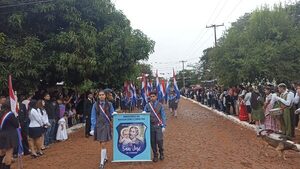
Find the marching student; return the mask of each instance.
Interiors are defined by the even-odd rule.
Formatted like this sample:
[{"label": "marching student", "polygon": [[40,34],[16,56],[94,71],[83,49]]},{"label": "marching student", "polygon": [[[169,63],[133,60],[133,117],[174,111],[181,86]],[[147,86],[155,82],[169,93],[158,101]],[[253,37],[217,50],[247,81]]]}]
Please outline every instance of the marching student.
[{"label": "marching student", "polygon": [[155,91],[151,91],[153,92],[150,92],[150,102],[146,104],[144,111],[148,113],[150,113],[150,122],[151,142],[151,146],[153,153],[154,157],[153,158],[153,162],[157,162],[158,161],[158,157],[157,146],[159,149],[159,158],[160,160],[164,160],[164,156],[163,139],[163,133],[165,132],[166,122],[166,117],[164,109],[162,105],[157,99],[157,94]]},{"label": "marching student", "polygon": [[174,117],[177,117],[177,111],[179,99],[178,101],[176,94],[174,90],[172,90],[169,95],[168,97],[169,107],[170,111]]},{"label": "marching student", "polygon": [[106,98],[106,96],[103,90],[101,90],[98,95],[99,99],[98,101],[93,104],[91,115],[91,130],[90,134],[94,136],[95,140],[100,142],[101,151],[100,158],[100,164],[99,169],[103,169],[106,161],[108,160],[107,155],[107,145],[110,140],[112,140],[112,115],[114,115],[115,114],[114,109],[112,103],[108,102]]}]

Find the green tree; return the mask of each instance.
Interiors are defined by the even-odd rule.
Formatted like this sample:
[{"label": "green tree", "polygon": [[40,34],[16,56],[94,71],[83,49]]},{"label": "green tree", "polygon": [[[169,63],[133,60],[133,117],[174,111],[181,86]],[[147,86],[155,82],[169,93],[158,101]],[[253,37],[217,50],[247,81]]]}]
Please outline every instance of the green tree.
[{"label": "green tree", "polygon": [[[246,14],[233,23],[231,28],[227,30],[225,34],[220,39],[217,47],[205,50],[200,62],[202,74],[202,78],[206,78],[206,76],[215,76],[219,82],[227,86],[235,85],[244,82],[256,82],[266,80],[286,81],[287,82],[297,80],[297,75],[300,70],[299,65],[300,64],[299,43],[300,37],[299,20],[298,16],[300,9],[299,3],[295,5],[287,5],[284,7],[281,5],[275,5],[272,9],[266,6],[256,10],[250,14]],[[206,73],[209,69],[212,74]]]},{"label": "green tree", "polygon": [[[20,89],[35,88],[41,84],[47,86],[53,86],[58,82],[64,81],[68,87],[85,88],[88,86],[117,87],[122,85],[124,80],[129,78],[135,70],[139,60],[147,60],[149,56],[154,50],[155,43],[139,30],[132,29],[130,22],[122,12],[116,9],[110,0],[57,0],[51,2],[28,5],[22,5],[7,9],[6,8],[4,13],[0,13],[0,66],[5,70],[0,73],[0,77],[7,77],[7,73],[11,73],[15,79],[17,88]],[[22,0],[6,2],[8,4],[14,4]],[[7,79],[1,79],[2,82]]]}]

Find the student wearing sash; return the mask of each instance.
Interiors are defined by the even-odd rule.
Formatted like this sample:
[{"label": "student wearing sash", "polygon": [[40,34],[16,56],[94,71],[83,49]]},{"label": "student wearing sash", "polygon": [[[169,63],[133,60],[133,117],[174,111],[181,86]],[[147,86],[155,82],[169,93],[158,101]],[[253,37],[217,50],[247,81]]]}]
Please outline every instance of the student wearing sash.
[{"label": "student wearing sash", "polygon": [[295,113],[291,111],[292,104],[293,106],[294,95],[292,92],[288,91],[286,85],[283,83],[282,83],[278,85],[278,89],[280,94],[280,97],[277,96],[276,98],[280,103],[280,107],[283,113],[281,121],[281,129],[284,135],[291,137],[293,137],[292,131],[293,125],[291,118],[291,113]]},{"label": "student wearing sash", "polygon": [[91,130],[90,134],[94,136],[95,140],[100,142],[101,151],[100,158],[100,164],[99,169],[103,169],[106,161],[108,160],[107,155],[107,144],[112,138],[112,116],[114,113],[114,109],[111,103],[106,100],[106,96],[103,90],[101,90],[98,95],[99,99],[98,101],[93,104],[91,115]]},{"label": "student wearing sash", "polygon": [[172,90],[169,95],[168,98],[169,103],[169,107],[170,111],[174,117],[177,117],[177,111],[179,99],[178,101],[176,94],[174,90]]},{"label": "student wearing sash", "polygon": [[11,112],[11,108],[9,100],[2,104],[0,114],[0,164],[0,168],[3,169],[10,169],[10,166],[12,162],[13,153],[13,149],[17,147],[18,145],[18,137],[17,128],[19,127],[19,123],[17,118],[15,117],[14,113]]},{"label": "student wearing sash", "polygon": [[146,104],[144,111],[148,113],[150,113],[150,121],[151,125],[150,129],[151,135],[151,146],[153,153],[154,157],[153,158],[153,162],[157,162],[158,160],[158,156],[157,147],[159,148],[159,152],[160,156],[159,155],[160,160],[163,160],[164,158],[163,138],[163,133],[165,132],[166,122],[166,117],[164,109],[162,105],[157,99],[157,94],[154,90],[153,92],[150,92],[150,102]]}]

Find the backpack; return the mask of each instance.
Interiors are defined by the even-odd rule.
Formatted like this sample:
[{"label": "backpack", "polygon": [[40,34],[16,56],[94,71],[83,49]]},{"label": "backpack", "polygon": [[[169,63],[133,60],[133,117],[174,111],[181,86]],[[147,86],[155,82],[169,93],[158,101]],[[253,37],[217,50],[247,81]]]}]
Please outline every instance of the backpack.
[{"label": "backpack", "polygon": [[252,91],[250,101],[252,110],[253,109],[257,109],[259,106],[259,100],[260,96],[259,93],[253,92]]}]

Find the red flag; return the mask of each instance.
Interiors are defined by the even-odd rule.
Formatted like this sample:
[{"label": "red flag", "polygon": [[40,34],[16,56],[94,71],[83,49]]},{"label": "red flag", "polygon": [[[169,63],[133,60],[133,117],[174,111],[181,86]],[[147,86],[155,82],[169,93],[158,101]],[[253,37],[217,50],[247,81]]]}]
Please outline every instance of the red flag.
[{"label": "red flag", "polygon": [[9,89],[9,93],[11,108],[11,110],[16,116],[18,112],[17,98],[12,87],[12,80],[11,75],[9,75],[8,84]]},{"label": "red flag", "polygon": [[166,88],[164,79],[162,78],[161,80],[161,84],[163,91],[164,96],[166,93]]}]

